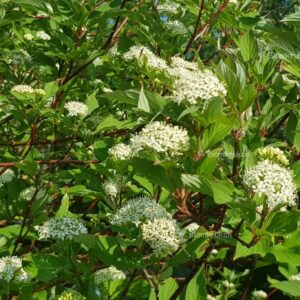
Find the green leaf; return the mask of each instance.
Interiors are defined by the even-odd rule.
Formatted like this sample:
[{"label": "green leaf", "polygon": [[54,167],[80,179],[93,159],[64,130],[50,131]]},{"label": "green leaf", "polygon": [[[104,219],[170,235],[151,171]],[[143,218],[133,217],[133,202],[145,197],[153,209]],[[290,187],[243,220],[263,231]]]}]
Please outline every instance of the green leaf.
[{"label": "green leaf", "polygon": [[214,182],[211,182],[211,186],[213,193],[214,201],[219,204],[224,204],[232,201],[233,197],[234,187],[233,183],[228,181],[218,181]]},{"label": "green leaf", "polygon": [[286,133],[288,137],[291,142],[296,148],[299,152],[300,150],[300,119],[294,114],[292,114],[289,119],[286,128]]},{"label": "green leaf", "polygon": [[233,127],[233,125],[232,121],[228,120],[226,121],[228,122],[219,123],[215,123],[209,126],[205,131],[203,135],[202,144],[202,150],[204,151],[212,147],[223,139],[230,132]]},{"label": "green leaf", "polygon": [[206,127],[211,124],[216,122],[220,122],[220,121],[225,115],[223,111],[223,106],[224,100],[221,98],[214,98],[210,100],[209,100],[208,104],[206,108],[203,113],[203,119],[205,127]]},{"label": "green leaf", "polygon": [[164,284],[159,285],[159,299],[162,300],[169,300],[171,296],[175,291],[177,289],[178,285],[175,279],[171,278],[169,278],[162,283]]},{"label": "green leaf", "polygon": [[257,93],[255,87],[251,85],[247,85],[241,92],[241,98],[239,102],[239,108],[240,112],[242,112],[244,111],[252,105],[257,96]]},{"label": "green leaf", "polygon": [[203,266],[196,274],[190,282],[187,287],[185,295],[185,299],[201,300],[206,299],[207,295],[206,289],[206,285],[204,275],[204,271]]},{"label": "green leaf", "polygon": [[93,134],[96,134],[105,129],[105,130],[114,129],[122,129],[126,128],[130,129],[134,127],[136,123],[130,120],[121,121],[115,118],[114,116],[110,115],[107,117],[102,121],[100,123],[97,127]]},{"label": "green leaf", "polygon": [[139,109],[144,111],[148,113],[150,112],[150,108],[147,97],[145,95],[143,87],[142,87],[139,94],[138,107]]},{"label": "green leaf", "polygon": [[56,217],[59,218],[65,217],[69,216],[69,198],[68,194],[65,194],[62,199],[60,207],[56,213]]},{"label": "green leaf", "polygon": [[182,183],[187,187],[193,191],[202,193],[207,195],[211,195],[213,194],[210,183],[205,177],[197,175],[189,174],[182,174],[181,177]]},{"label": "green leaf", "polygon": [[99,106],[98,102],[96,98],[96,94],[95,92],[91,94],[87,97],[86,104],[88,107],[88,114],[89,114],[99,107]]},{"label": "green leaf", "polygon": [[255,40],[251,31],[248,32],[242,35],[243,36],[239,38],[238,43],[241,53],[242,56],[244,61],[247,62],[251,60],[252,59],[256,59],[258,51],[256,40]]},{"label": "green leaf", "polygon": [[297,10],[297,11],[287,16],[283,19],[282,18],[281,22],[291,23],[295,25],[300,25],[298,24],[300,21],[300,10]]},{"label": "green leaf", "polygon": [[283,244],[277,244],[279,245],[275,245],[271,251],[271,253],[275,255],[277,261],[281,263],[286,263],[291,264],[295,266],[300,266],[300,245],[289,247],[285,245],[287,244],[281,245]]},{"label": "green leaf", "polygon": [[297,230],[297,226],[298,222],[300,216],[298,211],[291,211],[289,212],[279,212],[271,213],[266,220],[264,224],[263,228],[274,235],[280,235],[284,236],[289,234]]},{"label": "green leaf", "polygon": [[208,153],[208,155],[200,161],[200,163],[197,169],[197,174],[207,176],[205,177],[210,177],[214,172],[217,167],[220,155],[222,151],[222,148],[217,148]]},{"label": "green leaf", "polygon": [[300,281],[294,281],[291,280],[287,281],[278,281],[274,283],[270,282],[273,284],[271,286],[284,292],[285,293],[294,297],[300,297]]},{"label": "green leaf", "polygon": [[39,169],[39,165],[36,162],[32,161],[21,161],[23,162],[16,163],[16,167],[20,169],[31,176],[32,176],[36,175]]}]

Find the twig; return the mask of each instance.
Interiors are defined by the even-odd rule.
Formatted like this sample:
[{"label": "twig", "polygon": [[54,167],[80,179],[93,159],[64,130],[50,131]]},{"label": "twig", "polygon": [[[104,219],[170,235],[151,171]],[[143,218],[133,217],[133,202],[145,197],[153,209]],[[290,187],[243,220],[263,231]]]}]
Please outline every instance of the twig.
[{"label": "twig", "polygon": [[[52,160],[41,160],[33,161],[36,163],[41,165],[46,164],[46,165],[65,164],[75,164],[79,165],[96,164],[101,162],[98,160],[70,160],[72,159],[64,160],[54,159]],[[17,164],[22,163],[25,161],[23,160],[15,162],[2,162],[0,163],[0,167],[7,168],[9,168],[14,166]]]},{"label": "twig", "polygon": [[185,55],[189,50],[194,42],[196,38],[197,32],[198,34],[199,24],[201,19],[202,13],[204,8],[205,0],[202,0],[200,6],[199,12],[198,15],[194,29],[193,33],[183,53]]}]

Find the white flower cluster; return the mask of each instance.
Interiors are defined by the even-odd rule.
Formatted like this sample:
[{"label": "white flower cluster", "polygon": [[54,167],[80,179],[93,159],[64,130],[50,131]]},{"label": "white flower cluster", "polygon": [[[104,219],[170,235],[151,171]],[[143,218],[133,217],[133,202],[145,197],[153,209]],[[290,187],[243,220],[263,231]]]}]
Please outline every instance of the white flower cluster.
[{"label": "white flower cluster", "polygon": [[103,87],[102,90],[104,93],[111,93],[114,91],[112,89],[105,87]]},{"label": "white flower cluster", "polygon": [[43,89],[37,88],[39,89],[34,89],[31,87],[27,85],[16,85],[10,90],[13,92],[15,92],[22,95],[35,95],[41,97],[43,97],[45,95],[45,91]]},{"label": "white flower cluster", "polygon": [[58,300],[84,300],[87,298],[83,296],[77,291],[72,289],[68,289],[66,290],[61,294],[60,295],[58,298]]},{"label": "white flower cluster", "polygon": [[293,175],[292,171],[280,165],[269,160],[265,160],[260,162],[254,167],[246,169],[243,179],[245,186],[254,192],[259,196],[265,196],[267,200],[267,204],[269,209],[273,208],[277,205],[282,203],[286,203],[290,206],[295,206],[297,196],[296,191],[296,187],[293,181]]},{"label": "white flower cluster", "polygon": [[105,181],[102,186],[107,196],[111,198],[111,199],[115,199],[118,195],[120,191],[120,187],[117,181],[115,180],[109,179]]},{"label": "white flower cluster", "polygon": [[168,30],[176,34],[186,34],[188,31],[184,24],[181,22],[177,20],[173,21],[169,21],[165,22],[165,25]]},{"label": "white flower cluster", "polygon": [[149,68],[163,70],[168,70],[168,66],[166,62],[162,59],[157,56],[150,50],[147,47],[143,46],[132,46],[123,56],[124,60],[129,61],[136,60],[143,63],[145,60]]},{"label": "white flower cluster", "polygon": [[270,147],[264,147],[266,148],[261,148],[257,150],[257,153],[260,159],[263,160],[269,160],[280,164],[285,166],[289,165],[289,161],[285,155],[283,151],[278,148]]},{"label": "white flower cluster", "polygon": [[229,288],[234,288],[235,286],[233,283],[227,280],[223,281],[222,283],[226,288],[231,289]]},{"label": "white flower cluster", "polygon": [[147,221],[152,221],[155,219],[165,218],[170,219],[172,218],[171,214],[167,212],[167,210],[153,199],[144,196],[142,197],[135,198],[126,202],[126,204],[122,207],[112,216],[111,220],[111,224],[120,226],[125,225],[129,223],[135,224],[137,226]]},{"label": "white flower cluster", "polygon": [[182,233],[176,223],[176,222],[163,206],[155,202],[155,200],[147,197],[142,197],[129,200],[125,205],[116,212],[111,219],[111,224],[121,226],[131,223],[137,226],[141,226],[142,236],[145,242],[149,244],[155,254],[169,254],[174,252],[179,248],[180,244],[184,240]]},{"label": "white flower cluster", "polygon": [[51,40],[51,38],[48,34],[43,31],[40,31],[36,32],[36,37],[42,40]]},{"label": "white flower cluster", "polygon": [[292,275],[289,279],[289,280],[296,281],[300,281],[300,273],[299,273],[295,275]]},{"label": "white flower cluster", "polygon": [[196,223],[193,223],[189,224],[189,225],[185,227],[185,229],[187,233],[189,238],[193,238],[197,232],[197,230],[198,230],[200,226]]},{"label": "white flower cluster", "polygon": [[167,2],[169,3],[159,5],[157,6],[157,10],[160,12],[165,12],[173,14],[176,14],[178,9],[180,6],[179,4],[172,2]]},{"label": "white flower cluster", "polygon": [[38,228],[39,239],[55,239],[60,240],[71,239],[76,236],[82,234],[88,233],[87,229],[83,223],[82,219],[77,219],[65,217],[61,218],[54,218],[47,221],[42,225]]},{"label": "white flower cluster", "polygon": [[80,115],[84,116],[87,115],[88,111],[88,109],[87,105],[81,102],[77,101],[68,101],[64,106],[68,111],[69,116],[76,116]]},{"label": "white flower cluster", "polygon": [[110,266],[110,267],[96,271],[94,275],[95,281],[96,284],[100,284],[106,282],[116,280],[122,280],[126,279],[126,277],[125,273],[119,270],[115,267],[114,266]]},{"label": "white flower cluster", "polygon": [[0,183],[5,184],[11,182],[15,175],[13,171],[14,170],[8,169],[0,176]]},{"label": "white flower cluster", "polygon": [[31,186],[23,190],[22,191],[20,194],[20,198],[24,199],[22,200],[27,200],[27,201],[31,200],[35,193],[35,199],[40,199],[46,196],[47,195],[47,191],[44,189],[39,189],[37,193],[36,193],[36,189],[34,186]]},{"label": "white flower cluster", "polygon": [[216,76],[209,70],[203,70],[203,71],[199,69],[197,63],[188,62],[183,59],[175,56],[172,60],[171,66],[169,70],[170,75],[174,77],[175,79],[173,86],[172,95],[171,97],[175,102],[180,103],[184,101],[189,104],[193,105],[197,104],[199,99],[207,100],[213,97],[222,96],[226,95],[226,90],[224,86]]},{"label": "white flower cluster", "polygon": [[0,258],[0,279],[9,282],[13,280],[20,281],[25,281],[28,279],[28,275],[22,267],[22,259],[16,256],[7,256]]},{"label": "white flower cluster", "polygon": [[209,294],[207,294],[207,296],[206,300],[216,300],[216,298]]},{"label": "white flower cluster", "polygon": [[120,143],[113,146],[113,147],[108,150],[109,155],[111,155],[113,159],[118,160],[127,160],[131,158],[133,154],[131,146],[123,143]]},{"label": "white flower cluster", "polygon": [[188,150],[189,144],[189,139],[188,132],[184,129],[178,126],[174,126],[163,122],[156,121],[146,125],[138,134],[131,138],[131,146],[134,153],[147,149],[156,151],[157,153],[161,153],[171,157],[180,155],[184,152]]},{"label": "white flower cluster", "polygon": [[252,294],[255,299],[259,300],[263,299],[267,299],[268,297],[267,293],[261,290],[256,290],[258,291],[253,291],[253,293]]},{"label": "white flower cluster", "polygon": [[34,89],[31,87],[27,85],[18,85],[14,86],[11,90],[13,92],[15,92],[23,95],[30,94],[34,94]]},{"label": "white flower cluster", "polygon": [[33,41],[33,37],[34,38],[32,34],[28,33],[25,33],[27,34],[23,34],[25,35],[23,36],[25,40],[31,41],[32,39]]},{"label": "white flower cluster", "polygon": [[151,221],[148,221],[141,226],[143,239],[150,245],[154,253],[158,255],[163,254],[171,254],[178,250],[181,244],[184,240],[182,234],[179,229],[174,219],[164,218],[157,218]]}]

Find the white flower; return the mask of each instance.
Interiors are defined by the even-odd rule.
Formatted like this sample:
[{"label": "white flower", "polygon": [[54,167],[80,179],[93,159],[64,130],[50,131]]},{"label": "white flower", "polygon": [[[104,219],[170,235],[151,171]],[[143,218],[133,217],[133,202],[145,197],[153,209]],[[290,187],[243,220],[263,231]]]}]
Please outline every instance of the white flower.
[{"label": "white flower", "polygon": [[166,28],[170,31],[177,34],[184,34],[188,32],[188,31],[184,24],[177,20],[173,21],[167,21],[165,24]]},{"label": "white flower", "polygon": [[36,37],[43,40],[51,40],[51,38],[48,34],[43,31],[40,31],[36,32]]},{"label": "white flower", "polygon": [[107,180],[103,183],[103,188],[107,196],[108,196],[112,199],[115,199],[118,195],[120,191],[120,189],[119,184],[115,181],[111,179]]},{"label": "white flower", "polygon": [[179,4],[172,2],[167,2],[169,3],[159,5],[157,6],[157,10],[160,12],[165,12],[173,14],[176,14],[178,9],[180,6]]},{"label": "white flower", "polygon": [[216,249],[213,249],[211,252],[212,255],[216,255],[220,252]]},{"label": "white flower", "polygon": [[109,155],[110,155],[116,160],[127,160],[131,158],[133,154],[131,147],[132,146],[127,145],[123,143],[120,143],[113,146],[113,147],[108,150]]},{"label": "white flower", "polygon": [[94,275],[95,281],[96,284],[100,284],[104,282],[116,280],[122,280],[126,279],[126,277],[125,273],[119,270],[115,267],[114,266],[110,266],[110,267],[96,271]]},{"label": "white flower", "polygon": [[178,57],[173,57],[168,73],[175,78],[173,86],[171,99],[178,103],[185,102],[191,105],[197,104],[199,100],[207,100],[214,97],[226,95],[226,89],[217,77],[209,70],[203,70],[203,71],[199,69],[197,63],[188,62]]},{"label": "white flower", "polygon": [[209,294],[207,294],[207,296],[206,300],[216,300],[216,298]]},{"label": "white flower", "polygon": [[265,196],[267,200],[267,205],[269,209],[273,208],[277,205],[282,203],[286,203],[290,206],[295,206],[297,197],[296,191],[296,187],[293,181],[293,172],[290,170],[268,160],[265,160],[260,162],[254,167],[246,169],[244,174],[243,181],[246,187],[256,193],[260,197]]},{"label": "white flower", "polygon": [[82,234],[88,233],[87,229],[83,223],[82,219],[77,219],[65,217],[61,218],[54,218],[47,221],[42,225],[38,228],[39,239],[56,239],[60,240],[71,239],[76,236]]},{"label": "white flower", "polygon": [[229,3],[232,4],[237,5],[238,4],[238,0],[229,0]]},{"label": "white flower", "polygon": [[66,290],[61,294],[60,295],[58,298],[58,300],[84,300],[87,298],[83,296],[80,293],[75,290],[71,289],[68,289]]},{"label": "white flower", "polygon": [[295,275],[292,275],[289,279],[289,280],[296,281],[300,281],[300,273],[299,273]]},{"label": "white flower", "polygon": [[29,33],[25,33],[27,34],[23,34],[25,35],[23,36],[25,40],[31,41],[32,39],[33,41],[33,35]]},{"label": "white flower", "polygon": [[14,86],[11,90],[13,92],[15,92],[23,95],[34,94],[34,89],[27,85],[18,85]]},{"label": "white flower", "polygon": [[97,57],[93,62],[93,63],[96,67],[102,65],[103,65],[103,60],[99,57]]},{"label": "white flower", "polygon": [[221,283],[227,288],[234,288],[235,286],[235,285],[227,280],[226,280]]},{"label": "white flower", "polygon": [[186,232],[187,231],[189,238],[195,237],[193,236],[197,233],[197,229],[198,230],[200,226],[196,223],[193,223],[189,224],[189,225],[185,227]]},{"label": "white flower", "polygon": [[145,46],[132,46],[129,50],[128,52],[124,53],[123,59],[127,61],[136,60],[140,62],[144,62],[146,60],[148,66],[153,69],[166,70],[168,70],[168,66],[166,62],[162,59],[157,56]]},{"label": "white flower", "polygon": [[119,209],[111,218],[111,224],[121,226],[130,223],[135,224],[133,225],[138,226],[144,222],[148,221],[152,221],[155,219],[165,218],[170,219],[172,218],[171,214],[167,212],[167,210],[153,199],[143,196],[127,201],[124,206]]},{"label": "white flower", "polygon": [[39,89],[34,89],[35,96],[36,95],[40,97],[46,96],[44,95],[46,94],[45,91],[43,89],[37,88]]},{"label": "white flower", "polygon": [[20,197],[23,199],[28,201],[31,200],[35,193],[35,199],[40,199],[46,196],[47,195],[47,191],[43,189],[39,189],[37,193],[36,193],[36,189],[34,186],[31,186],[27,188],[21,191],[23,192],[20,193]]},{"label": "white flower", "polygon": [[105,87],[103,87],[102,90],[104,93],[109,93],[113,92],[113,90],[109,88]]},{"label": "white flower", "polygon": [[189,139],[188,132],[184,129],[178,126],[174,126],[163,122],[156,121],[146,125],[140,133],[131,138],[130,142],[134,153],[136,153],[142,150],[152,150],[165,155],[166,157],[171,156],[171,157],[181,155],[188,150],[189,146]]},{"label": "white flower", "polygon": [[8,169],[0,176],[0,183],[5,184],[11,182],[15,175],[13,171],[14,170]]},{"label": "white flower", "polygon": [[167,218],[158,218],[160,219],[155,219],[147,222],[141,225],[143,239],[150,245],[154,253],[158,255],[163,254],[171,254],[178,250],[183,239],[182,235],[177,225],[175,220]]},{"label": "white flower", "polygon": [[289,165],[289,161],[285,155],[283,151],[278,148],[270,147],[264,147],[266,148],[261,148],[257,150],[258,155],[261,160],[265,160],[267,159],[276,163],[283,164],[281,165],[285,166]]},{"label": "white flower", "polygon": [[256,290],[258,291],[253,291],[252,294],[254,298],[259,300],[262,299],[267,299],[268,296],[267,293],[261,290]]},{"label": "white flower", "polygon": [[16,256],[6,256],[1,258],[0,259],[0,279],[9,282],[13,280],[20,281],[25,281],[29,278],[27,274],[22,267],[22,259]]},{"label": "white flower", "polygon": [[69,116],[76,116],[80,115],[84,116],[87,115],[88,111],[88,109],[87,105],[81,102],[77,101],[70,101],[65,104],[64,107],[68,110]]}]

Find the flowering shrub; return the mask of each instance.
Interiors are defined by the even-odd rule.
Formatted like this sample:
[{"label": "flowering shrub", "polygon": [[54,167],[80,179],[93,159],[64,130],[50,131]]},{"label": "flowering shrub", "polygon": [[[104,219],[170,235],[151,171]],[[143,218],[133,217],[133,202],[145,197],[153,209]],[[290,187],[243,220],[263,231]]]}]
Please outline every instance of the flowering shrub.
[{"label": "flowering shrub", "polygon": [[129,0],[100,1],[92,0],[3,0],[0,4],[0,129],[0,299],[68,299],[153,300],[300,299],[300,213],[298,207],[300,180],[300,124],[299,117],[300,73],[299,0],[260,1],[232,0]]}]

